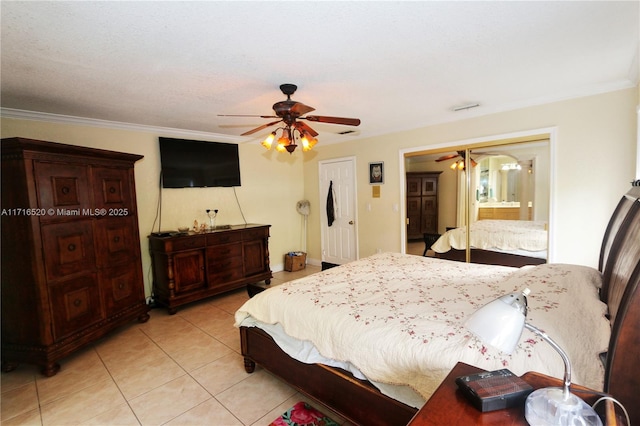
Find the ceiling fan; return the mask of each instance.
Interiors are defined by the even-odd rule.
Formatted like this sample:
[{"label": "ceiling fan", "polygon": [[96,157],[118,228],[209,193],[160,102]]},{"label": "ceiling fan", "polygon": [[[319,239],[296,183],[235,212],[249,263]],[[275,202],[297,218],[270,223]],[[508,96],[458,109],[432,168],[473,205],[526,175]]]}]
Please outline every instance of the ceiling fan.
[{"label": "ceiling fan", "polygon": [[242,136],[247,136],[282,122],[284,126],[279,128],[272,132],[261,144],[267,149],[270,149],[273,141],[275,140],[277,130],[282,130],[282,136],[278,139],[276,150],[292,153],[297,147],[296,141],[299,141],[303,146],[303,150],[308,151],[318,142],[315,138],[318,134],[315,130],[303,121],[298,120],[305,120],[315,122],[357,126],[362,122],[357,118],[350,118],[314,115],[304,115],[315,110],[314,108],[297,101],[291,100],[291,95],[293,95],[297,89],[296,84],[283,84],[279,86],[283,94],[287,96],[287,100],[277,102],[273,105],[274,115],[218,115],[222,116],[250,117],[271,118],[276,118],[278,119],[243,133]]},{"label": "ceiling fan", "polygon": [[[459,168],[457,169],[463,170],[465,166],[466,155],[465,151],[461,150],[456,152],[456,154],[444,155],[435,160],[437,162],[445,161],[460,157],[462,159],[452,164],[451,168],[454,169]],[[470,157],[470,162],[472,167],[475,167],[478,163]]]}]

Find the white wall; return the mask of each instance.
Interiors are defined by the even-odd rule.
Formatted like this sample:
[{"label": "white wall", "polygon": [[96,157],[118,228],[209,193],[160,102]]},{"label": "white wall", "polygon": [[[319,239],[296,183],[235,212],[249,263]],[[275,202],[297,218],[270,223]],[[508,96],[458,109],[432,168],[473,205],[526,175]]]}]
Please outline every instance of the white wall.
[{"label": "white wall", "polygon": [[[242,186],[236,189],[238,200],[247,223],[271,224],[269,245],[272,270],[283,270],[284,253],[300,249],[300,216],[295,209],[295,204],[303,195],[302,169],[303,159],[297,155],[278,155],[274,152],[266,152],[259,144],[240,144],[239,149]],[[149,233],[158,229],[158,225],[155,221],[160,191],[159,186],[160,161],[158,139],[159,134],[57,123],[1,118],[1,138],[22,137],[139,154],[145,157],[135,164],[136,189],[145,289],[148,296],[151,292],[151,271],[147,240]],[[207,223],[206,208],[220,209],[216,224],[242,224],[244,220],[235,197],[233,188],[185,188],[185,189],[162,189],[162,230],[174,230],[183,225],[188,226],[195,221]]]},{"label": "white wall", "polygon": [[[601,241],[608,219],[622,194],[627,191],[634,176],[637,140],[636,123],[636,107],[638,103],[638,88],[624,90],[451,122],[398,133],[332,145],[317,144],[313,156],[305,157],[305,196],[318,204],[317,161],[352,155],[357,157],[358,211],[360,257],[371,255],[378,249],[385,251],[399,251],[401,247],[401,226],[403,219],[395,208],[405,201],[401,200],[400,151],[407,148],[427,146],[554,127],[557,129],[556,164],[553,173],[552,215],[556,229],[555,236],[556,262],[597,266]],[[385,160],[385,184],[381,186],[381,198],[372,198],[367,178],[368,162]],[[320,259],[319,215],[312,210],[309,220],[309,257]],[[371,202],[371,212],[364,207]]]}]

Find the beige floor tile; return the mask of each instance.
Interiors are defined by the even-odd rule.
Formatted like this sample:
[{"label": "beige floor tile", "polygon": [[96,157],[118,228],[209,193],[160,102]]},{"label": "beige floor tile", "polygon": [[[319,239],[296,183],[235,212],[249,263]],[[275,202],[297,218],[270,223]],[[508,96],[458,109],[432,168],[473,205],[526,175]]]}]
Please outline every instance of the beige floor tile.
[{"label": "beige floor tile", "polygon": [[65,358],[61,362],[61,369],[56,375],[51,377],[37,376],[36,379],[40,403],[42,405],[66,396],[93,385],[99,381],[112,380],[104,364],[93,347],[91,347]]},{"label": "beige floor tile", "polygon": [[154,309],[149,312],[151,317],[148,322],[139,325],[139,329],[152,339],[161,338],[168,335],[173,335],[182,333],[186,329],[193,328],[194,326],[179,315],[168,315],[164,309]]},{"label": "beige floor tile", "polygon": [[15,387],[10,390],[2,392],[1,409],[0,420],[1,418],[3,424],[7,420],[34,410],[38,408],[38,397],[35,382],[31,382],[23,385],[19,387]]},{"label": "beige floor tile", "polygon": [[234,353],[221,358],[198,369],[191,372],[191,376],[199,382],[208,392],[214,396],[230,388],[243,380],[251,376],[244,370],[244,365],[243,358]]},{"label": "beige floor tile", "polygon": [[209,335],[198,329],[193,328],[178,335],[165,336],[155,339],[157,343],[172,359],[188,372],[207,364],[233,352],[230,348]]},{"label": "beige floor tile", "polygon": [[210,398],[199,405],[193,408],[165,424],[165,426],[190,426],[208,424],[206,425],[227,426],[243,426],[243,423],[238,419],[214,398]]},{"label": "beige floor tile", "polygon": [[105,413],[118,406],[125,403],[125,399],[111,379],[96,382],[90,386],[47,404],[41,405],[42,425],[47,426],[78,425],[101,414]]},{"label": "beige floor tile", "polygon": [[120,332],[115,332],[107,338],[96,343],[95,348],[100,357],[108,367],[117,364],[130,363],[134,362],[139,358],[141,353],[160,356],[164,355],[162,351],[153,340],[146,335],[140,328],[133,328]]},{"label": "beige floor tile", "polygon": [[216,337],[220,342],[224,344],[236,353],[239,354],[241,353],[241,347],[239,335],[239,329],[234,326],[231,330]]},{"label": "beige floor tile", "polygon": [[40,413],[40,410],[37,408],[27,412],[11,418],[6,420],[3,419],[0,423],[4,426],[42,426],[42,421]]},{"label": "beige floor tile", "polygon": [[137,397],[142,394],[150,391],[171,381],[185,374],[185,370],[168,356],[147,358],[146,354],[142,354],[137,362],[128,364],[116,365],[110,368],[111,375],[127,400]]},{"label": "beige floor tile", "polygon": [[184,375],[133,399],[130,400],[130,404],[137,417],[143,425],[158,425],[163,424],[183,414],[202,403],[212,396],[190,376]]},{"label": "beige floor tile", "polygon": [[212,299],[211,304],[226,312],[233,315],[238,308],[245,302],[249,299],[248,294],[245,288],[243,288],[216,298]]},{"label": "beige floor tile", "polygon": [[35,381],[36,376],[40,375],[39,368],[33,365],[26,364],[22,364],[17,368],[10,372],[2,372],[0,375],[0,388],[2,392],[5,392]]},{"label": "beige floor tile", "polygon": [[216,399],[221,403],[245,424],[251,424],[264,416],[295,393],[293,389],[264,370],[253,372],[247,379],[246,379],[237,384],[216,396]]},{"label": "beige floor tile", "polygon": [[88,426],[94,425],[95,426],[113,425],[122,426],[139,426],[140,424],[128,403],[123,403],[101,414],[83,422],[83,425]]},{"label": "beige floor tile", "polygon": [[234,320],[234,315],[227,312],[212,305],[204,306],[200,305],[197,309],[190,309],[179,313],[180,317],[212,336],[216,338],[221,335],[229,332],[230,329],[233,328]]}]

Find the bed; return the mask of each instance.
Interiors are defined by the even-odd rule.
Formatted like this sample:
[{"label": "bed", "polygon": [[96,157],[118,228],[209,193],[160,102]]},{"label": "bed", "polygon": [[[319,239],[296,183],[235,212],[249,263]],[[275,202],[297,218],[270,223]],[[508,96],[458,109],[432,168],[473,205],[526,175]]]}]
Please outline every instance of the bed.
[{"label": "bed", "polygon": [[[240,327],[241,346],[247,372],[252,372],[257,364],[281,377],[295,388],[324,403],[355,424],[378,425],[405,425],[434,388],[456,362],[461,361],[486,369],[508,368],[518,375],[531,370],[562,377],[562,360],[550,347],[525,331],[515,353],[507,357],[485,346],[463,329],[464,318],[482,304],[505,292],[530,288],[528,321],[546,330],[569,353],[574,369],[574,382],[610,393],[625,405],[633,421],[640,419],[640,407],[634,406],[640,381],[635,364],[640,348],[640,296],[637,289],[640,275],[640,187],[633,187],[621,200],[606,230],[602,245],[599,270],[581,266],[549,264],[519,268],[470,264],[398,254],[379,254],[266,290],[249,300],[236,312],[236,325]],[[282,334],[299,338],[291,343],[280,343],[293,357],[285,353],[278,344]],[[598,359],[601,351],[608,352],[604,364]],[[337,312],[345,307],[349,313],[345,316]],[[395,330],[396,336],[386,334],[388,329]],[[440,287],[447,288],[450,293],[442,293]]]},{"label": "bed", "polygon": [[[476,221],[471,225],[469,236],[471,263],[495,264],[518,267],[546,263],[548,240],[547,223],[543,221],[503,220],[489,220]],[[466,261],[466,227],[461,227],[448,230],[431,246],[437,257],[449,260]]]}]

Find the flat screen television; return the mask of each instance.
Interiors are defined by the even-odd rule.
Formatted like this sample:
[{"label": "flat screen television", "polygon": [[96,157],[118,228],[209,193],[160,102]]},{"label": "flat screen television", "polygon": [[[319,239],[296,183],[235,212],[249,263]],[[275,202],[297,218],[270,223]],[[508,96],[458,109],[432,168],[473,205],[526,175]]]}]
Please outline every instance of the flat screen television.
[{"label": "flat screen television", "polygon": [[241,186],[238,148],[237,144],[159,137],[162,174],[162,188],[211,187],[226,187]]}]

